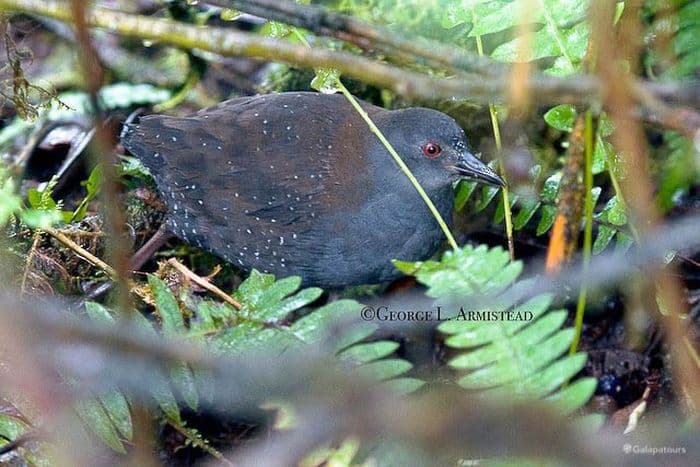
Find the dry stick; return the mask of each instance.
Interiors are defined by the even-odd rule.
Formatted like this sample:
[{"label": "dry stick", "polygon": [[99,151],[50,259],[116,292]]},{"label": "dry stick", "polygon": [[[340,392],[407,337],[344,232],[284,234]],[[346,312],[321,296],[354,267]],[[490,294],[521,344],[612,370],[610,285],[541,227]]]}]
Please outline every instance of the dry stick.
[{"label": "dry stick", "polygon": [[[507,73],[487,78],[475,77],[441,78],[395,67],[347,53],[320,49],[310,49],[281,40],[263,37],[257,34],[233,31],[222,28],[195,26],[164,19],[159,19],[123,13],[100,7],[91,7],[86,18],[88,26],[103,28],[126,36],[153,40],[189,50],[198,49],[209,51],[223,56],[242,56],[282,62],[305,68],[335,68],[345,75],[384,88],[413,99],[444,99],[467,98],[471,101],[485,104],[491,101],[501,102],[508,92],[509,78]],[[599,78],[588,75],[582,75],[559,78],[536,73],[527,83],[525,90],[537,104],[586,103],[597,100],[601,92]],[[64,1],[50,0],[0,0],[0,10],[8,10],[54,18],[63,21],[71,21],[72,17]],[[640,85],[652,92],[657,98],[684,102],[688,105],[700,105],[700,93],[695,83],[653,83],[640,80]]]},{"label": "dry stick", "polygon": [[[114,266],[115,298],[118,309],[128,313],[139,313],[133,306],[129,290],[130,262],[130,249],[125,229],[126,221],[119,197],[120,186],[116,168],[117,161],[114,149],[113,136],[105,125],[105,116],[98,95],[103,84],[104,74],[97,54],[91,41],[88,22],[88,7],[90,3],[83,0],[71,0],[68,15],[73,24],[78,50],[78,56],[87,94],[90,100],[93,124],[95,128],[94,146],[90,154],[95,163],[102,164],[102,186],[101,195],[105,229],[107,233],[107,257]],[[144,405],[136,404],[132,407],[133,435],[135,440],[139,440],[129,454],[127,462],[146,467],[155,464],[150,445],[155,445],[151,423],[151,417]]]},{"label": "dry stick", "polygon": [[117,274],[116,270],[102,260],[83,248],[61,232],[52,228],[45,228],[44,231],[52,236],[74,252],[80,257],[88,262],[101,269],[113,278],[117,278]]},{"label": "dry stick", "polygon": [[519,0],[517,7],[517,17],[519,18],[517,28],[517,35],[519,39],[516,52],[516,60],[510,71],[510,78],[509,103],[511,111],[518,117],[529,113],[531,98],[526,88],[531,76],[533,72],[533,63],[527,59],[532,49],[533,33],[533,17],[536,10],[535,0]]},{"label": "dry stick", "polygon": [[417,62],[435,68],[443,68],[457,72],[465,71],[479,73],[491,76],[501,76],[508,72],[504,64],[466,53],[457,48],[451,47],[437,41],[415,36],[408,37],[399,32],[365,22],[352,17],[334,12],[317,5],[303,5],[291,1],[269,0],[207,0],[206,3],[227,8],[233,8],[254,15],[308,30],[317,35],[333,37],[356,45],[366,50],[378,50],[392,57],[398,57],[411,63]]},{"label": "dry stick", "polygon": [[700,113],[688,108],[675,108],[667,105],[638,83],[634,83],[631,91],[636,99],[652,114],[646,118],[651,122],[681,133],[687,138],[692,141],[700,142]]},{"label": "dry stick", "polygon": [[[626,13],[620,24],[620,36],[613,35],[611,26],[614,10],[614,2],[593,2],[592,7],[592,37],[597,43],[599,73],[606,86],[606,104],[615,128],[614,141],[625,159],[628,175],[623,180],[623,187],[633,219],[641,234],[647,233],[659,224],[659,216],[654,207],[653,190],[648,170],[643,131],[638,121],[631,116],[630,110],[633,106],[634,80],[628,71],[620,64],[624,62],[635,63],[639,53],[639,12],[641,5],[640,0],[630,0],[626,5]],[[685,391],[694,409],[700,408],[700,368],[694,362],[698,360],[698,351],[690,342],[685,324],[681,319],[684,308],[680,286],[667,271],[655,270],[651,280],[655,283],[660,307],[659,320],[665,332],[665,339],[673,353],[672,370],[680,389]]]},{"label": "dry stick", "polygon": [[[114,31],[125,36],[158,41],[186,49],[198,49],[210,51],[225,56],[243,56],[283,62],[307,68],[335,68],[343,74],[412,98],[432,99],[464,97],[476,102],[486,103],[490,100],[499,101],[507,92],[509,83],[507,74],[498,77],[471,79],[460,78],[448,79],[435,77],[391,66],[348,53],[319,49],[311,49],[285,41],[221,28],[192,26],[165,19],[158,19],[122,13],[99,7],[89,9],[86,20],[88,25]],[[600,92],[598,79],[590,76],[569,77],[565,79],[536,75],[529,80],[527,90],[537,103],[572,103],[596,99]],[[49,17],[64,21],[73,20],[64,2],[53,0],[0,0],[0,8]]]},{"label": "dry stick", "polygon": [[242,310],[242,305],[219,288],[193,272],[174,258],[170,258],[167,262],[186,277],[194,282],[198,285],[214,294],[233,306],[238,310]]},{"label": "dry stick", "polygon": [[198,433],[174,420],[168,420],[168,424],[172,427],[179,433],[186,438],[191,445],[195,446],[207,453],[225,465],[232,467],[236,465],[225,457],[221,452],[216,449],[203,439],[197,437]]},{"label": "dry stick", "polygon": [[114,156],[112,137],[104,124],[104,117],[98,95],[103,79],[103,71],[89,37],[86,2],[78,0],[72,0],[66,13],[74,25],[79,60],[87,92],[90,99],[95,130],[95,145],[90,154],[94,161],[102,165],[102,188],[101,192],[105,229],[108,235],[107,254],[109,262],[113,264],[115,273],[113,277],[116,284],[116,297],[119,308],[123,310],[132,310],[132,305],[127,281],[130,274],[129,261],[129,247],[124,226],[126,225],[119,194],[120,187],[114,164],[116,160]]},{"label": "dry stick", "polygon": [[[585,221],[583,251],[582,266],[586,272],[589,267],[592,248],[592,225],[594,204],[592,197],[593,180],[592,167],[592,163],[594,147],[593,138],[593,127],[592,114],[591,110],[587,110],[584,119],[584,153],[585,157],[584,176],[584,217]],[[576,332],[569,349],[569,353],[573,354],[577,352],[580,338],[582,331],[588,287],[584,281],[581,285],[577,302],[575,318],[575,330]]]},{"label": "dry stick", "polygon": [[32,264],[34,255],[38,246],[41,236],[42,231],[38,228],[33,235],[33,241],[26,260],[21,283],[20,292],[20,296],[24,296],[26,289],[26,284],[28,277]]}]

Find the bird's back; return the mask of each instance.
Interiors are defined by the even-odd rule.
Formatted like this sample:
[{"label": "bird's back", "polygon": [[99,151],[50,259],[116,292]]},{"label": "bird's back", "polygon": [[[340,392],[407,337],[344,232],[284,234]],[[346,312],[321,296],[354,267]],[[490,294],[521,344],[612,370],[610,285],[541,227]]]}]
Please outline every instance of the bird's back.
[{"label": "bird's back", "polygon": [[[282,275],[299,274],[306,278],[315,275],[319,257],[324,255],[329,233],[342,235],[342,225],[328,225],[337,222],[339,211],[350,218],[358,213],[372,191],[373,182],[366,158],[369,132],[366,125],[342,96],[311,93],[285,93],[274,95],[245,97],[228,101],[183,118],[156,115],[143,117],[138,124],[125,127],[122,138],[123,146],[139,158],[151,172],[170,212],[168,221],[174,233],[193,244],[206,249],[245,269],[254,268]],[[387,111],[365,103],[365,109],[377,119]]]}]

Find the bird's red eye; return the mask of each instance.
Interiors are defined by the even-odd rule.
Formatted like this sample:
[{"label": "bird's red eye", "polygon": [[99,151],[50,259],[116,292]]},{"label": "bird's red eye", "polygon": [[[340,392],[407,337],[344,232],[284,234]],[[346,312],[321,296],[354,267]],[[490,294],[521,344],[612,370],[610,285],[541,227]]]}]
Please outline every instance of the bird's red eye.
[{"label": "bird's red eye", "polygon": [[422,147],[423,152],[427,157],[432,158],[436,157],[440,154],[442,150],[440,146],[438,144],[434,143],[430,142],[432,143],[427,143],[424,145]]}]

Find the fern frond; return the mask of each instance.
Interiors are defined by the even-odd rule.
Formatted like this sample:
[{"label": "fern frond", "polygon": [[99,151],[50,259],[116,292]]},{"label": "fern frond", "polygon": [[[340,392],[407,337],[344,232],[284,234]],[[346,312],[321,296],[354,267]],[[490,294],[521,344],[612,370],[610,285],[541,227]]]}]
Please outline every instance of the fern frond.
[{"label": "fern frond", "polygon": [[[497,297],[487,306],[465,310],[463,306],[451,316],[451,320],[441,324],[437,329],[447,336],[445,345],[460,351],[449,363],[450,367],[465,373],[456,381],[460,386],[500,400],[525,400],[544,399],[563,413],[570,413],[583,406],[595,391],[596,383],[595,378],[582,378],[563,388],[585,365],[586,353],[565,355],[574,337],[574,328],[562,328],[567,316],[566,310],[550,310],[552,295],[539,295],[522,304],[505,300],[502,293],[515,282],[522,269],[521,262],[509,262],[509,254],[500,247],[489,249],[482,245],[476,248],[467,246],[458,251],[445,253],[442,260],[414,263],[394,262],[405,273],[416,275],[417,280],[428,287],[427,295],[451,302],[468,303],[469,297],[483,292]],[[509,312],[513,320],[489,319],[494,311]],[[473,320],[480,312],[486,320]]]}]

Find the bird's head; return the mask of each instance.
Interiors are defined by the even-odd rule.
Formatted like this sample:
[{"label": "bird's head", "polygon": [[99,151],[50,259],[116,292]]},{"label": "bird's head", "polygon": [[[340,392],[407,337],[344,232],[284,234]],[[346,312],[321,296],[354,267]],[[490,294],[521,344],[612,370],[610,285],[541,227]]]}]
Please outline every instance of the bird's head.
[{"label": "bird's head", "polygon": [[389,140],[422,185],[427,188],[444,186],[460,179],[467,179],[498,186],[505,186],[503,179],[470,151],[465,133],[455,120],[445,114],[431,109],[419,108],[411,108],[388,113],[389,117],[383,126]]}]

